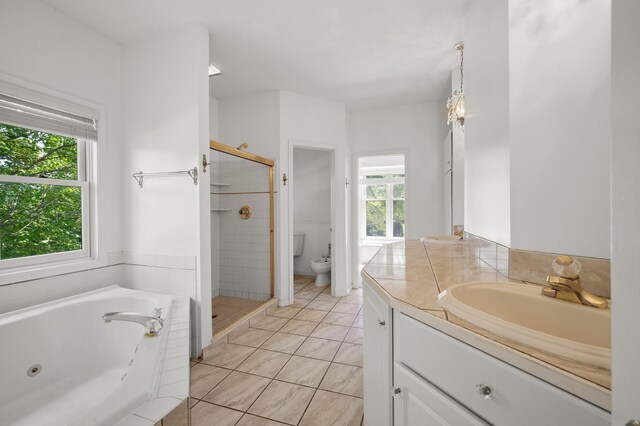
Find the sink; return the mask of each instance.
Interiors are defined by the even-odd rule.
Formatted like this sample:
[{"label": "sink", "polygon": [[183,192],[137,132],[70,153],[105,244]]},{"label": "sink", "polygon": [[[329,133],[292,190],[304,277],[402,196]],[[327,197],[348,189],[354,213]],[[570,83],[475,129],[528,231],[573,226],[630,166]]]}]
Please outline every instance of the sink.
[{"label": "sink", "polygon": [[440,293],[437,304],[452,314],[490,332],[530,347],[567,359],[607,369],[611,369],[611,309],[599,309],[545,297],[540,294],[542,286],[525,284],[490,282],[470,282],[454,286]]},{"label": "sink", "polygon": [[444,244],[453,245],[462,244],[463,240],[456,236],[431,236],[429,237],[425,237],[420,240],[424,243],[435,244]]}]

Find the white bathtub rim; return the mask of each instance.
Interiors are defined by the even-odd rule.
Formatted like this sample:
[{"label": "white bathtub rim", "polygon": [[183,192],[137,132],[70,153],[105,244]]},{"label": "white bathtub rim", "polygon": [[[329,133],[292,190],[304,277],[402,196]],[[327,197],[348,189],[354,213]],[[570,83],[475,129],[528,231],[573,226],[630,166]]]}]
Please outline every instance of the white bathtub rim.
[{"label": "white bathtub rim", "polygon": [[170,297],[175,298],[178,296],[162,293],[154,292],[130,289],[116,285],[112,285],[106,287],[59,298],[45,302],[21,308],[3,313],[0,314],[0,324],[4,320],[10,317],[21,318],[23,314],[30,313],[34,315],[53,306],[62,306],[70,304],[75,300],[87,298],[110,291],[119,290],[119,292],[126,294],[135,293],[145,293],[164,298]]},{"label": "white bathtub rim", "polygon": [[[144,401],[137,399],[139,406],[132,408],[129,414],[124,414],[121,418],[113,419],[108,423],[98,421],[98,424],[113,424],[114,419],[117,424],[126,425],[131,424],[139,425],[148,422],[153,425],[166,416],[183,401],[188,398],[189,392],[190,317],[189,313],[190,303],[189,297],[125,288],[115,285],[101,288],[67,296],[0,314],[0,325],[7,324],[27,317],[36,316],[49,310],[71,305],[80,300],[94,300],[104,293],[111,293],[115,296],[156,296],[161,303],[170,307],[161,335],[148,339],[158,339],[162,358],[159,363],[153,375],[153,391],[147,395]],[[171,358],[181,357],[184,361],[184,377],[177,382],[163,383],[165,375],[165,361],[167,354],[167,345],[170,339],[180,339],[178,348],[172,347]],[[71,422],[75,425],[78,421],[92,417],[91,413],[98,413],[102,411],[99,407]],[[186,330],[186,334],[181,330]]]}]

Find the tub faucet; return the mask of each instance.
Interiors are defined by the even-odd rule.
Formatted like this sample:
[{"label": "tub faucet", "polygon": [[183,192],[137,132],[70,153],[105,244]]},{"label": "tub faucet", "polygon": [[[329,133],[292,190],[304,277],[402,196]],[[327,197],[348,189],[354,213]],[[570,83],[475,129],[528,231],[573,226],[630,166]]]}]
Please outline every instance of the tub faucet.
[{"label": "tub faucet", "polygon": [[569,256],[559,256],[554,260],[552,265],[554,269],[560,276],[547,276],[546,281],[549,285],[542,289],[542,295],[588,306],[600,308],[608,308],[608,302],[606,299],[596,296],[582,289],[579,276],[580,268],[580,263]]},{"label": "tub faucet", "polygon": [[158,309],[153,311],[153,315],[133,312],[109,312],[104,314],[102,318],[106,323],[110,323],[113,321],[123,321],[139,323],[145,327],[145,336],[154,337],[161,331],[164,325],[162,317],[162,309]]}]

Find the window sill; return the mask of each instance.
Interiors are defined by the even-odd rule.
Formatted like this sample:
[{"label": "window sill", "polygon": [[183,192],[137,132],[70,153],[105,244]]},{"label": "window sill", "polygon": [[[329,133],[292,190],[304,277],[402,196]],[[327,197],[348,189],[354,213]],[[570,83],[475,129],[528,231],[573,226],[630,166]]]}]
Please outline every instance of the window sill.
[{"label": "window sill", "polygon": [[109,253],[106,259],[100,259],[84,258],[45,264],[27,266],[18,268],[0,270],[0,286],[8,285],[26,281],[47,278],[55,276],[84,271],[122,263],[121,259],[122,255],[120,251],[117,253]]}]

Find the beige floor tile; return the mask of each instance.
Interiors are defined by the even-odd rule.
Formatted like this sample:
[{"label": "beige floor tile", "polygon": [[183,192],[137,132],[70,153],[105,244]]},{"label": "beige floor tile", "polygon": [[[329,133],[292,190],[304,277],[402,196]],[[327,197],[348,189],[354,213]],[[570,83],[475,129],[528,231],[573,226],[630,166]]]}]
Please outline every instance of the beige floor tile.
[{"label": "beige floor tile", "polygon": [[298,423],[304,412],[315,391],[315,390],[307,387],[276,381],[274,379],[251,407],[248,412],[259,416],[294,425]]},{"label": "beige floor tile", "polygon": [[260,417],[255,416],[248,414],[244,414],[240,421],[235,426],[276,426],[285,425],[285,424],[271,420]]},{"label": "beige floor tile", "polygon": [[363,303],[363,297],[360,295],[351,295],[340,298],[339,303],[343,303],[358,304],[362,305]]},{"label": "beige floor tile", "polygon": [[314,300],[305,307],[309,309],[314,309],[324,311],[329,311],[334,307],[336,303],[335,302],[331,302]]},{"label": "beige floor tile", "polygon": [[266,377],[273,378],[287,362],[291,356],[286,354],[260,349],[258,349],[236,369],[239,371]]},{"label": "beige floor tile", "polygon": [[250,347],[226,343],[214,344],[204,349],[202,362],[208,364],[220,367],[232,369],[236,368],[241,363],[252,353],[256,350]]},{"label": "beige floor tile", "polygon": [[191,426],[209,426],[213,425],[220,426],[232,426],[236,424],[243,414],[239,412],[205,402],[200,402],[191,409]]},{"label": "beige floor tile", "polygon": [[250,327],[260,329],[272,331],[277,331],[289,321],[285,318],[281,318],[272,316],[258,316],[250,319]]},{"label": "beige floor tile", "polygon": [[192,407],[197,404],[197,403],[201,401],[200,400],[193,397],[191,397],[189,398],[190,402],[190,407]]},{"label": "beige floor tile", "polygon": [[327,372],[319,388],[325,390],[349,395],[359,397],[363,397],[363,369],[360,367],[332,363]]},{"label": "beige floor tile", "polygon": [[304,321],[292,319],[281,329],[280,328],[280,332],[305,336],[309,336],[313,330],[317,327],[318,323],[316,322]]},{"label": "beige floor tile", "polygon": [[329,361],[332,360],[340,346],[340,342],[309,337],[296,352],[296,355]]},{"label": "beige floor tile", "polygon": [[363,400],[359,398],[318,390],[314,396],[305,414],[300,423],[301,426],[324,426],[328,425],[335,426],[360,426],[363,413]]},{"label": "beige floor tile", "polygon": [[312,337],[325,339],[338,341],[342,341],[345,337],[348,331],[349,331],[349,327],[342,326],[338,325],[326,324],[319,324],[317,328],[313,332],[310,336]]},{"label": "beige floor tile", "polygon": [[299,320],[314,321],[318,322],[322,320],[328,312],[304,308],[293,318]]},{"label": "beige floor tile", "polygon": [[229,337],[229,342],[235,344],[253,347],[259,347],[272,336],[274,332],[265,330],[253,329],[248,329],[243,332],[237,335]]},{"label": "beige floor tile", "polygon": [[287,363],[284,368],[280,371],[276,377],[277,380],[294,383],[307,386],[316,387],[319,385],[331,362],[297,356],[293,356]]},{"label": "beige floor tile", "polygon": [[362,345],[356,344],[346,343],[342,343],[340,348],[333,361],[333,362],[352,365],[362,367],[363,365],[363,349]]},{"label": "beige floor tile", "polygon": [[362,314],[358,314],[353,324],[352,323],[352,327],[361,328],[363,328],[363,316]]},{"label": "beige floor tile", "polygon": [[314,300],[319,301],[323,301],[336,303],[337,302],[342,298],[333,296],[329,293],[325,293],[323,292],[318,295]]},{"label": "beige floor tile", "polygon": [[315,282],[315,276],[311,275],[294,275],[294,284],[299,285],[307,285]]},{"label": "beige floor tile", "polygon": [[270,379],[240,372],[234,371],[217,386],[203,398],[203,400],[230,408],[244,411],[248,409],[269,383]]},{"label": "beige floor tile", "polygon": [[352,314],[340,313],[334,312],[330,312],[323,318],[322,322],[336,325],[349,326],[355,321],[356,315]]},{"label": "beige floor tile", "polygon": [[334,312],[357,314],[359,313],[362,306],[361,304],[343,303],[337,303],[332,309],[331,311]]},{"label": "beige floor tile", "polygon": [[294,300],[294,303],[289,306],[293,307],[298,308],[303,308],[311,302],[311,299],[308,299],[300,298],[296,296]]},{"label": "beige floor tile", "polygon": [[279,332],[275,334],[260,347],[264,349],[292,354],[298,349],[305,340],[304,336],[295,335],[283,333]]},{"label": "beige floor tile", "polygon": [[232,372],[229,370],[200,363],[191,368],[190,393],[191,397],[199,399],[205,395]]},{"label": "beige floor tile", "polygon": [[308,286],[308,287],[301,291],[295,294],[299,297],[306,299],[313,299],[321,293],[322,293],[322,288],[318,288],[314,286]]},{"label": "beige floor tile", "polygon": [[212,320],[213,333],[214,336],[245,316],[257,310],[267,302],[232,297],[220,296],[212,298],[212,312],[215,316]]},{"label": "beige floor tile", "polygon": [[284,306],[286,307],[279,307],[269,313],[268,315],[283,318],[292,318],[297,314],[300,312],[301,308],[296,308],[288,306]]},{"label": "beige floor tile", "polygon": [[364,332],[362,328],[352,327],[347,334],[344,340],[345,342],[350,343],[359,344],[363,344],[364,340]]}]

